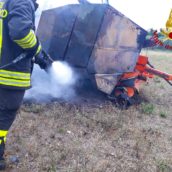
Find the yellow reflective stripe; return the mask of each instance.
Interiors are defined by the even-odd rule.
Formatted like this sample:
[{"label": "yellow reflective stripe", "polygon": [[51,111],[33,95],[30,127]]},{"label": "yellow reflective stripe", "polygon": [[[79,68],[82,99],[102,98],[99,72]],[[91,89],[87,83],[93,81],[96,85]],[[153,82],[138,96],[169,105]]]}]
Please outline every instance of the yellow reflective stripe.
[{"label": "yellow reflective stripe", "polygon": [[0,84],[9,86],[24,87],[30,87],[31,83],[30,82],[30,78],[31,74],[29,73],[18,72],[5,70],[0,70]]},{"label": "yellow reflective stripe", "polygon": [[30,31],[24,38],[17,40],[13,40],[18,43],[23,43],[27,42],[27,41],[34,33],[33,29],[32,31],[31,29]]},{"label": "yellow reflective stripe", "polygon": [[41,52],[42,47],[43,46],[39,45],[35,55],[39,54],[40,50]]},{"label": "yellow reflective stripe", "polygon": [[37,41],[36,38],[35,40],[31,40],[33,41],[27,44],[17,44],[24,49],[28,48],[32,48],[36,45]]},{"label": "yellow reflective stripe", "polygon": [[29,43],[33,38],[34,40],[35,35],[34,32],[30,32],[29,37],[24,41],[20,41],[22,40],[15,41],[21,44]]},{"label": "yellow reflective stripe", "polygon": [[24,49],[28,48],[32,48],[36,45],[37,41],[36,39],[33,39],[30,43],[26,44],[20,44],[20,46]]},{"label": "yellow reflective stripe", "polygon": [[0,58],[2,54],[2,45],[3,31],[3,21],[4,20],[0,19]]},{"label": "yellow reflective stripe", "polygon": [[5,2],[0,2],[0,8],[3,8],[3,6]]},{"label": "yellow reflective stripe", "polygon": [[4,144],[6,141],[6,137],[3,138],[3,140],[1,140],[0,139],[0,143],[1,145],[4,140]]},{"label": "yellow reflective stripe", "polygon": [[6,137],[8,133],[8,131],[6,130],[0,130],[0,138],[4,138],[2,139],[4,140],[0,139],[0,145],[3,141],[6,142]]},{"label": "yellow reflective stripe", "polygon": [[26,81],[20,80],[11,79],[1,78],[0,76],[0,84],[9,86],[24,87],[30,87],[31,83],[30,85],[30,80]]},{"label": "yellow reflective stripe", "polygon": [[25,49],[26,48],[31,48],[35,46],[37,42],[37,40],[35,34],[33,30],[29,30],[31,31],[27,34],[29,35],[27,35],[23,38],[19,40],[14,40],[14,42],[15,42],[20,46]]},{"label": "yellow reflective stripe", "polygon": [[[2,47],[3,33],[3,20],[4,19],[0,18],[0,57],[1,59],[2,51]],[[5,2],[1,2],[0,5],[0,9],[2,9],[4,5]]]},{"label": "yellow reflective stripe", "polygon": [[7,135],[8,131],[6,130],[0,130],[0,137],[5,137]]},{"label": "yellow reflective stripe", "polygon": [[2,140],[0,140],[0,146],[3,142],[3,140],[5,144],[6,141],[6,137]]},{"label": "yellow reflective stripe", "polygon": [[34,39],[34,35],[31,35],[27,41],[27,42],[14,41],[18,44],[21,45],[28,43],[32,40]]},{"label": "yellow reflective stripe", "polygon": [[17,41],[19,42],[15,41],[20,45],[23,46],[28,44],[32,44],[30,43],[36,40],[36,36],[34,34],[32,35],[31,35],[29,39],[28,38],[27,42],[21,42]]},{"label": "yellow reflective stripe", "polygon": [[30,80],[30,78],[31,74],[29,73],[17,72],[5,70],[0,70],[0,76],[3,77],[8,78],[19,79],[26,80]]}]

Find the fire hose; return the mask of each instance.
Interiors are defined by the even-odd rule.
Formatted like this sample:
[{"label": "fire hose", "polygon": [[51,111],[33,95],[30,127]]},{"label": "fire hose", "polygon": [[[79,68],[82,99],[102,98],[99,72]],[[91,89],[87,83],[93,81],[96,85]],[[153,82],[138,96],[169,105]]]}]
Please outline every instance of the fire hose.
[{"label": "fire hose", "polygon": [[[18,56],[11,62],[2,66],[0,66],[0,69],[4,69],[10,66],[15,64],[24,59],[27,57],[28,53],[22,53]],[[47,71],[47,70],[51,65],[53,62],[53,60],[48,56],[50,55],[47,55],[45,51],[41,52],[44,54],[44,61],[46,62],[46,66],[44,70]],[[34,59],[33,60],[34,62]]]},{"label": "fire hose", "polygon": [[0,69],[4,69],[14,64],[15,64],[20,61],[26,58],[27,57],[27,53],[23,53],[21,54],[17,57],[11,62],[5,65],[1,66],[0,65]]}]

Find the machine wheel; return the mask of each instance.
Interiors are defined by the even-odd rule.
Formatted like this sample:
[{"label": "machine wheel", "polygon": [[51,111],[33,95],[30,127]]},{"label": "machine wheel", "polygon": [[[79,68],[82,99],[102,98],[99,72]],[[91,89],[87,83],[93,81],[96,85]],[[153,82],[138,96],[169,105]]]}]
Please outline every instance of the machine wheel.
[{"label": "machine wheel", "polygon": [[118,108],[124,110],[128,109],[128,107],[134,104],[135,104],[135,99],[133,95],[133,97],[129,97],[127,93],[123,90],[119,92],[121,93],[117,95],[119,96],[115,96],[115,95],[114,93],[107,97],[111,100],[113,101],[111,102],[114,102]]}]

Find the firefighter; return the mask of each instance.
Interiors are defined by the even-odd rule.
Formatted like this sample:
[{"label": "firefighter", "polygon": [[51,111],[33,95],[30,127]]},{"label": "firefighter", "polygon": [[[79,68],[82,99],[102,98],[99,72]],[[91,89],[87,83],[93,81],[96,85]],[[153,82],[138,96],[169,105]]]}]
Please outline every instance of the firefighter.
[{"label": "firefighter", "polygon": [[[22,102],[24,96],[25,90],[30,88],[31,85],[30,78],[33,65],[33,56],[35,60],[34,62],[40,66],[44,70],[47,66],[47,57],[45,53],[42,49],[41,45],[38,39],[35,34],[35,27],[34,23],[35,17],[35,12],[38,6],[35,0],[0,0],[0,170],[4,170],[6,165],[4,158],[4,154],[6,139],[9,130],[15,118],[17,112]],[[7,67],[2,69],[2,65],[3,66],[10,63],[17,57],[22,53],[27,53],[27,57],[18,62]]]}]

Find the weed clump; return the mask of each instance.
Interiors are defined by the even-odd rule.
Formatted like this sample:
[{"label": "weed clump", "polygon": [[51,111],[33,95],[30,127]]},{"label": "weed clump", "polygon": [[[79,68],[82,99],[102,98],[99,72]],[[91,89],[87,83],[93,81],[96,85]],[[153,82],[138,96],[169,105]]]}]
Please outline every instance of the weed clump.
[{"label": "weed clump", "polygon": [[141,108],[143,113],[148,114],[148,115],[153,114],[155,108],[154,105],[149,103],[150,104],[144,103],[143,102]]}]

